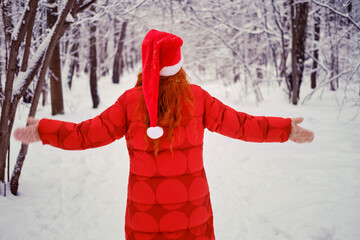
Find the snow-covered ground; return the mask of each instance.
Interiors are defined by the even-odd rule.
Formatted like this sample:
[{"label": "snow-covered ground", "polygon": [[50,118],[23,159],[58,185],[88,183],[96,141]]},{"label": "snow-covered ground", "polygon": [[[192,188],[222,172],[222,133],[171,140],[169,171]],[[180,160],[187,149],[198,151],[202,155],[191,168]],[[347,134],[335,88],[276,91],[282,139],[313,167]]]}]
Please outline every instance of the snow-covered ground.
[{"label": "snow-covered ground", "polygon": [[[266,100],[257,106],[250,97],[245,101],[235,101],[236,86],[230,89],[214,83],[202,86],[209,92],[234,108],[255,115],[267,115],[289,117],[303,116],[305,120],[301,126],[311,129],[315,132],[315,140],[312,144],[279,143],[259,144],[242,142],[208,132],[205,136],[204,151],[204,159],[209,183],[214,214],[215,235],[218,240],[246,239],[251,240],[355,240],[360,238],[360,116],[350,121],[356,114],[356,110],[345,106],[340,116],[333,95],[324,93],[321,101],[315,97],[304,105],[294,106],[287,103],[284,94],[280,90],[270,98],[266,96],[268,91],[274,90],[262,89]],[[124,221],[129,163],[124,139],[101,148],[84,151],[64,151],[37,143],[30,146],[20,181],[19,196],[12,196],[9,192],[6,198],[0,196],[0,240],[115,240],[124,239]],[[112,104],[124,90],[134,85],[136,78],[134,74],[130,74],[121,79],[122,83],[118,85],[111,84],[110,78],[104,78],[99,81],[99,88],[101,103],[99,109],[92,109],[88,84],[88,79],[84,78],[74,80],[72,93],[65,89],[66,114],[54,118],[77,122],[93,117]],[[21,105],[15,126],[24,126],[27,114],[27,106]],[[11,145],[12,167],[21,144],[13,140]],[[51,117],[49,106],[39,108],[37,117]]]}]

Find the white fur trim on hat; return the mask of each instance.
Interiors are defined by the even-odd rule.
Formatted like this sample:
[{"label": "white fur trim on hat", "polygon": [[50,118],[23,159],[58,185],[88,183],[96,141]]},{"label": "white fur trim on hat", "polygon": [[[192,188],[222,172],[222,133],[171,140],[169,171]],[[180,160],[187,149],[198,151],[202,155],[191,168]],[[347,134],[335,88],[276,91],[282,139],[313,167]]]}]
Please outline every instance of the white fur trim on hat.
[{"label": "white fur trim on hat", "polygon": [[160,71],[160,76],[170,76],[174,75],[179,71],[182,66],[184,61],[183,56],[181,53],[181,58],[179,62],[176,64],[171,66],[167,66],[163,67]]},{"label": "white fur trim on hat", "polygon": [[156,127],[149,127],[147,130],[147,135],[152,139],[156,139],[160,138],[163,134],[164,132],[162,128],[158,126],[154,126]]}]

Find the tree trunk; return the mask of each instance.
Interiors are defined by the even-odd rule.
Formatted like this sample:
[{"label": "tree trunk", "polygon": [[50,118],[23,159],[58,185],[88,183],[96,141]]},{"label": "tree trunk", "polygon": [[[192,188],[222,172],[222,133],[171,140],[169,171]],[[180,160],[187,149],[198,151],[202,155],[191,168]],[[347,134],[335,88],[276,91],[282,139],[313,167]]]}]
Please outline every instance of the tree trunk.
[{"label": "tree trunk", "polygon": [[42,106],[46,106],[47,102],[47,98],[49,89],[48,83],[46,81],[43,86],[42,93]]},{"label": "tree trunk", "polygon": [[280,32],[281,36],[281,57],[279,69],[280,73],[280,77],[283,78],[289,92],[288,93],[289,101],[291,97],[291,89],[290,84],[288,80],[287,70],[287,66],[286,64],[289,51],[289,40],[285,39],[285,35],[290,33],[291,25],[291,21],[289,21],[289,11],[290,13],[288,6],[289,5],[288,1],[284,1],[283,5],[284,13],[282,17],[280,11],[276,6],[274,0],[272,0],[273,13],[276,15],[274,19],[277,26]]},{"label": "tree trunk", "polygon": [[5,1],[3,0],[2,3],[4,8],[3,14],[6,14],[3,16],[4,22],[4,27],[6,27],[5,35],[6,35],[7,42],[10,42],[11,40],[11,34],[13,30],[14,25],[13,25],[11,17],[12,15],[12,2],[10,1]]},{"label": "tree trunk", "polygon": [[339,83],[339,77],[336,76],[339,74],[339,67],[338,54],[339,52],[338,45],[336,44],[332,46],[331,51],[331,73],[330,78],[333,79],[330,83],[330,89],[331,91],[335,91],[338,89]]},{"label": "tree trunk", "polygon": [[[64,114],[63,94],[62,87],[61,74],[61,70],[60,49],[58,43],[55,47],[50,63],[49,67],[50,83],[51,103],[52,109],[52,115]],[[50,29],[52,28],[56,22],[57,18],[58,10],[57,6],[49,7],[47,17],[47,23]],[[49,5],[53,5],[57,2],[54,0],[48,0]]]},{"label": "tree trunk", "polygon": [[[330,62],[331,67],[331,71],[330,78],[333,79],[330,83],[330,90],[333,91],[337,90],[339,82],[338,83],[339,79],[338,77],[335,77],[339,74],[338,51],[339,53],[337,37],[338,33],[337,34],[338,22],[339,18],[337,14],[332,11],[331,10],[328,14],[328,24],[329,30],[328,28],[329,33],[331,48],[331,64]],[[331,0],[330,3],[335,4],[335,0]]]},{"label": "tree trunk", "polygon": [[123,22],[121,31],[120,38],[118,42],[118,46],[114,61],[113,70],[113,83],[119,83],[119,79],[121,72],[122,74],[123,63],[122,54],[124,42],[126,31],[127,25],[127,21],[126,21],[124,22]]},{"label": "tree trunk", "polygon": [[[109,59],[108,52],[108,42],[110,42],[106,39],[100,38],[98,42],[98,47],[99,51],[100,51],[98,55],[100,72],[100,76],[102,77],[106,76],[109,72],[109,67],[110,67],[108,59]],[[109,31],[109,27],[110,26],[100,27],[99,32],[100,36],[104,35],[105,33]]]},{"label": "tree trunk", "polygon": [[[347,11],[349,16],[353,15],[352,14],[352,10],[353,8],[352,4],[352,0],[349,0],[348,2]],[[346,36],[347,39],[350,39],[351,37],[351,32],[349,31]],[[350,19],[347,19],[347,24],[351,25],[352,24]]]},{"label": "tree trunk", "polygon": [[[4,39],[4,47],[2,48],[0,47],[0,51],[3,50],[4,50],[5,54],[4,55],[5,59],[3,61],[1,58],[1,52],[0,55],[0,107],[2,107],[4,99],[4,91],[2,86],[2,82],[1,80],[3,71],[5,74],[7,70],[7,64],[8,60],[7,55],[8,57],[7,49],[8,51],[8,43],[9,35],[7,29],[7,21],[8,23],[7,17],[9,13],[7,10],[7,7],[10,2],[7,2],[6,6],[4,2],[5,1],[0,1],[1,5],[2,17],[3,25],[1,30],[3,30],[3,33],[1,34],[0,41],[0,45],[2,44],[2,39]],[[3,62],[6,64],[2,65],[2,63]],[[4,70],[4,71],[2,70],[3,68]],[[11,23],[11,18],[10,21]]]},{"label": "tree trunk", "polygon": [[2,71],[3,67],[2,64],[3,60],[2,58],[1,51],[5,48],[2,48],[2,40],[0,37],[0,108],[2,107],[3,95],[2,81],[2,77],[3,69]]},{"label": "tree trunk", "polygon": [[79,71],[79,51],[78,53],[79,45],[79,40],[78,42],[79,36],[79,28],[75,26],[73,30],[74,42],[72,46],[70,52],[71,50],[70,56],[71,54],[71,61],[69,69],[69,73],[67,81],[69,87],[71,90],[72,84],[72,82],[75,69],[77,70],[75,71]]},{"label": "tree trunk", "polygon": [[[348,3],[347,9],[349,16],[351,15],[353,7],[352,4],[352,0],[349,0]],[[351,24],[351,22],[349,18],[348,20],[348,24]],[[350,36],[349,37],[350,39]]]},{"label": "tree trunk", "polygon": [[[21,67],[20,71],[25,72],[27,68],[28,64],[28,59],[29,59],[31,43],[33,27],[34,26],[35,18],[36,14],[34,14],[30,20],[29,26],[27,30],[26,36],[24,53]],[[33,93],[29,87],[26,91],[26,92],[23,97],[23,101],[26,103],[31,103],[32,99]]]},{"label": "tree trunk", "polygon": [[[92,100],[93,104],[93,108],[97,108],[100,102],[99,96],[97,90],[97,62],[96,41],[96,22],[92,22],[90,28],[90,85]],[[95,7],[91,6],[90,10],[91,12],[95,12]]]},{"label": "tree trunk", "polygon": [[320,9],[319,9],[315,12],[314,19],[314,35],[315,45],[315,49],[313,52],[313,58],[314,56],[313,63],[311,77],[311,88],[314,89],[316,88],[317,80],[317,70],[319,58],[319,52],[318,47],[319,49],[320,31],[320,25],[321,21],[320,16]]},{"label": "tree trunk", "polygon": [[291,6],[292,38],[292,77],[291,81],[292,87],[292,102],[295,106],[299,100],[300,88],[302,81],[304,67],[305,55],[306,30],[307,24],[307,18],[308,14],[309,6],[307,2],[294,4],[293,0],[290,1]]},{"label": "tree trunk", "polygon": [[296,33],[297,35],[296,28],[296,19],[295,12],[296,14],[294,2],[293,0],[290,1],[291,15],[291,19],[292,39],[292,49],[291,51],[292,73],[290,81],[291,86],[292,98],[292,103],[296,105],[298,100],[297,92],[298,92],[297,78],[296,55],[296,46],[297,48],[296,41]]}]

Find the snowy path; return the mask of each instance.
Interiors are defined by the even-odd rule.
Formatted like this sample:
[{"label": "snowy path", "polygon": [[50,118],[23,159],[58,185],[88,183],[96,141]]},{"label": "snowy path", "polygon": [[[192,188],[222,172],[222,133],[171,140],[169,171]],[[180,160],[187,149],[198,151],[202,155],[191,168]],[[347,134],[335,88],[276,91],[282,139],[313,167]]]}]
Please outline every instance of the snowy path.
[{"label": "snowy path", "polygon": [[[207,132],[205,136],[204,156],[215,218],[215,233],[218,240],[242,239],[251,240],[329,240],[333,239],[346,240],[360,240],[360,118],[344,124],[337,119],[337,110],[325,101],[296,107],[273,100],[255,107],[251,104],[243,105],[236,105],[224,97],[222,89],[209,85],[204,88],[236,109],[256,115],[294,116],[305,116],[305,121],[302,126],[315,130],[315,139],[313,143],[300,145],[292,143],[278,144],[263,144],[245,143]],[[124,239],[124,216],[129,163],[124,139],[105,147],[84,152],[78,151],[68,152],[37,144],[31,145],[20,180],[19,197],[11,196],[0,198],[0,240],[40,240],[44,239],[65,240],[107,240]],[[101,109],[91,110],[87,101],[69,97],[67,104],[69,114],[56,118],[77,122],[94,116],[115,101],[117,95],[125,89],[129,87],[130,83],[117,86],[102,84],[100,91],[102,102]],[[16,123],[19,127],[24,124],[25,108]],[[19,144],[13,141],[12,146],[13,159],[17,154]],[[48,117],[49,109],[45,108],[39,112],[39,117]]]}]

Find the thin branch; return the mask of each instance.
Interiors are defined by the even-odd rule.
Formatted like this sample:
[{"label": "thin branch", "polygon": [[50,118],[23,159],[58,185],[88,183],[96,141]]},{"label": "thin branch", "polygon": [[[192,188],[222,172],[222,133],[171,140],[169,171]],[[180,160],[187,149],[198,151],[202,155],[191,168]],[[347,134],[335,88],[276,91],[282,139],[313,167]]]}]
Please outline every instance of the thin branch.
[{"label": "thin branch", "polygon": [[353,24],[360,30],[360,23],[358,23],[348,14],[350,13],[344,13],[337,10],[325,3],[320,2],[316,0],[310,0],[314,3],[320,6],[327,8],[340,16],[341,16],[347,19]]},{"label": "thin branch", "polygon": [[85,4],[80,7],[79,8],[77,12],[77,13],[81,13],[82,12],[91,5],[97,1],[95,0],[91,0],[91,1]]},{"label": "thin branch", "polygon": [[28,62],[30,51],[32,36],[33,28],[35,20],[36,14],[36,12],[35,11],[30,19],[30,21],[26,35],[25,46],[22,63],[20,71],[26,71],[28,64]]},{"label": "thin branch", "polygon": [[132,8],[124,12],[123,15],[125,15],[139,7],[144,4],[147,0],[144,0]]},{"label": "thin branch", "polygon": [[[272,32],[268,29],[260,29],[256,31],[248,29],[246,29],[235,26],[229,22],[226,22],[222,20],[215,16],[213,16],[213,19],[216,20],[221,23],[227,26],[232,29],[234,29],[238,31],[242,34],[244,32],[251,34],[255,34],[253,35],[268,33],[266,34],[273,35],[279,37],[281,37],[273,32]],[[238,37],[236,36],[241,35],[239,34],[235,36]]]},{"label": "thin branch", "polygon": [[[343,75],[350,73],[352,71],[345,71],[343,72],[342,72],[330,78],[330,77],[328,77],[327,81],[322,82],[321,85],[320,85],[306,96],[303,100],[302,103],[303,104],[312,97],[312,95],[323,87],[327,85],[336,79]],[[329,76],[329,73],[327,75]]]},{"label": "thin branch", "polygon": [[315,59],[313,55],[307,51],[305,51],[305,55],[306,54],[315,61],[317,62],[317,63],[326,73],[327,74],[330,72],[328,68],[325,67],[327,66],[325,66],[317,59]]}]

